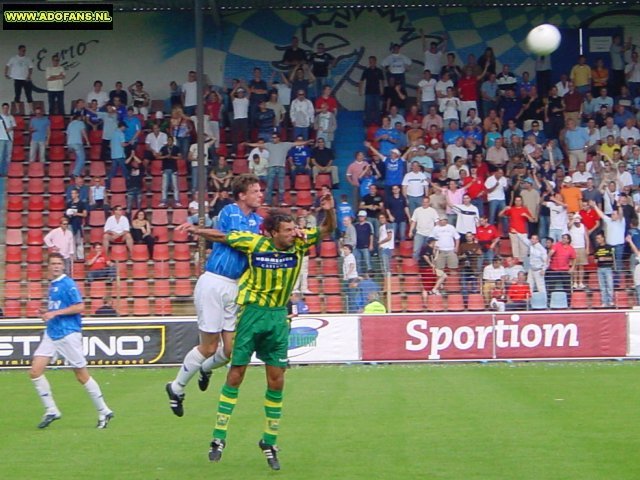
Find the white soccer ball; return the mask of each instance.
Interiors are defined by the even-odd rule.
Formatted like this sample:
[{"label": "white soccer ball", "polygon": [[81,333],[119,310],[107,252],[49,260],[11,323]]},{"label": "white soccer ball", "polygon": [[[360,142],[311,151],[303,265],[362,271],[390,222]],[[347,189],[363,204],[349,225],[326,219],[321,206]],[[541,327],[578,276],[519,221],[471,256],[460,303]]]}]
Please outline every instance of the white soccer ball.
[{"label": "white soccer ball", "polygon": [[530,31],[526,39],[527,48],[534,54],[544,56],[549,55],[559,47],[561,40],[561,33],[554,25],[548,24],[543,24],[536,27]]}]

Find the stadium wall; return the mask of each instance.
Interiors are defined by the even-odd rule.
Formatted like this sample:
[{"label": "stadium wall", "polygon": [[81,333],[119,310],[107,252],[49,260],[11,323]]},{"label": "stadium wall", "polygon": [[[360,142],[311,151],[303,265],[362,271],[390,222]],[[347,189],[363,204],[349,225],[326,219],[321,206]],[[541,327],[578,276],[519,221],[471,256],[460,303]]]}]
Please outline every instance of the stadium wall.
[{"label": "stadium wall", "polygon": [[[375,362],[482,361],[511,360],[640,358],[640,311],[557,311],[506,313],[485,312],[446,314],[405,314],[342,316],[302,316],[292,320],[289,345],[289,360],[293,364]],[[185,354],[197,343],[198,334],[194,317],[168,319],[105,319],[84,321],[84,352],[91,366],[159,366],[180,364]],[[4,321],[0,326],[0,369],[29,367],[32,354],[42,337],[42,323],[36,320]],[[64,365],[63,359],[56,359],[53,364]]]},{"label": "stadium wall", "polygon": [[[532,27],[549,21],[564,29],[576,29],[587,23],[594,28],[622,28],[635,44],[640,45],[640,6],[626,6],[610,6],[477,8],[430,8],[396,9],[379,7],[330,10],[270,10],[231,12],[223,15],[221,27],[215,27],[210,16],[205,17],[205,71],[213,85],[229,84],[231,78],[248,78],[254,66],[260,66],[269,78],[271,71],[284,71],[279,61],[292,36],[298,35],[303,49],[314,50],[318,42],[324,42],[328,51],[338,59],[331,78],[339,100],[347,110],[362,110],[362,99],[358,97],[356,85],[370,54],[382,59],[387,55],[391,43],[401,43],[403,52],[416,62],[408,79],[413,86],[421,74],[422,52],[420,28],[433,40],[440,41],[442,32],[449,32],[449,50],[455,51],[463,64],[469,53],[480,55],[486,47],[492,47],[500,63],[508,63],[514,72],[534,71],[534,58],[524,50],[524,38]],[[18,44],[25,44],[36,66],[33,76],[37,99],[44,100],[44,73],[52,54],[58,52],[67,71],[65,98],[68,106],[74,98],[85,98],[95,80],[101,78],[108,92],[119,79],[126,86],[141,79],[153,99],[166,99],[170,80],[184,83],[187,71],[195,67],[193,16],[191,12],[165,12],[160,13],[115,13],[114,31],[0,31],[0,40],[6,60],[15,53]],[[556,69],[567,70],[576,60],[562,55],[567,51],[561,47],[551,61]],[[4,78],[0,82],[0,100],[5,101],[13,98],[13,82]]]}]

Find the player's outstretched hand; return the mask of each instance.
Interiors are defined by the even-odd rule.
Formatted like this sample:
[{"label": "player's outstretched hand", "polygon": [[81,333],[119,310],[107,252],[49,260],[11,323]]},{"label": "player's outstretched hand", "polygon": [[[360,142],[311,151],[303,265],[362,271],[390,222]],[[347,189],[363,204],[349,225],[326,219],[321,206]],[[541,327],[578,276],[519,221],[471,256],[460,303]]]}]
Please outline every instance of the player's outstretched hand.
[{"label": "player's outstretched hand", "polygon": [[198,227],[190,222],[186,222],[176,227],[175,231],[182,232],[195,233],[195,232]]},{"label": "player's outstretched hand", "polygon": [[301,239],[305,240],[307,239],[307,235],[306,231],[302,228],[298,227],[295,227],[294,232],[294,236]]}]

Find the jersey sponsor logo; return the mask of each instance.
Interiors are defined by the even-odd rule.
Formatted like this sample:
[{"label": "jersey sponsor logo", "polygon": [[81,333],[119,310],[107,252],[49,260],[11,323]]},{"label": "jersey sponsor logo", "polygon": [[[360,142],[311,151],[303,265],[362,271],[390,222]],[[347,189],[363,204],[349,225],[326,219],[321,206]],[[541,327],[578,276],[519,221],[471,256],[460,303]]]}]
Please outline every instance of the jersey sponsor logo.
[{"label": "jersey sponsor logo", "polygon": [[271,252],[265,252],[261,253],[252,253],[252,265],[255,267],[269,270],[282,269],[291,269],[296,267],[298,263],[298,259],[295,253]]}]

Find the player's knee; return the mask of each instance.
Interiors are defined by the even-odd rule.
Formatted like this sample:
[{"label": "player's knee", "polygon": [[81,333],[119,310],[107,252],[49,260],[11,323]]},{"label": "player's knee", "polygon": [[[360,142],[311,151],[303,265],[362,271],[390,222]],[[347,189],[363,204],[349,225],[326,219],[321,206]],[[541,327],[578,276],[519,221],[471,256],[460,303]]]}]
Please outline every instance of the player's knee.
[{"label": "player's knee", "polygon": [[37,369],[32,367],[29,371],[29,377],[33,380],[34,380],[38,378],[42,375],[42,371],[39,370],[41,369]]},{"label": "player's knee", "polygon": [[215,354],[216,351],[218,347],[218,341],[213,342],[201,343],[198,348],[200,352],[204,357],[208,358]]}]

